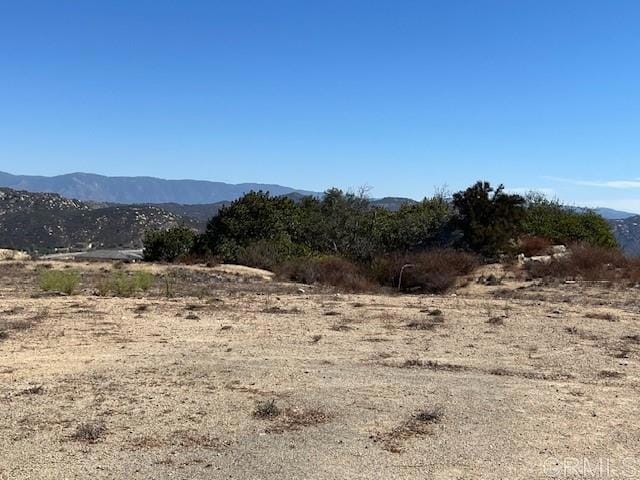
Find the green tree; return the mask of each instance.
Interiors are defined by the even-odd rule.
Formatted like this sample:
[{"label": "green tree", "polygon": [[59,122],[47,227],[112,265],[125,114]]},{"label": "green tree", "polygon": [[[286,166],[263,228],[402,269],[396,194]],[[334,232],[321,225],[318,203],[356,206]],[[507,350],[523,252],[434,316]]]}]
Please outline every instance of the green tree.
[{"label": "green tree", "polygon": [[196,238],[196,234],[190,229],[186,227],[181,226],[163,230],[155,230],[147,231],[143,239],[143,255],[145,260],[150,261],[164,261],[171,262],[183,255],[190,253],[193,249]]},{"label": "green tree", "polygon": [[480,181],[464,191],[454,194],[453,201],[458,217],[456,223],[462,234],[462,243],[466,248],[490,258],[496,257],[500,253],[510,250],[521,229],[521,225],[525,215],[524,198],[518,195],[512,195],[505,193],[503,184],[494,190],[488,182]]}]

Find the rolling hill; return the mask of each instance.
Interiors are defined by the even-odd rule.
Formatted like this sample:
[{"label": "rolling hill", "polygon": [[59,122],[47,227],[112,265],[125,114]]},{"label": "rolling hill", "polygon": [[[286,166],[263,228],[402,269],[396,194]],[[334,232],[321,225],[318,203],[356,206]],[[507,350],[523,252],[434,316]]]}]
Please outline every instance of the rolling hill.
[{"label": "rolling hill", "polygon": [[201,223],[196,220],[173,213],[153,205],[129,205],[97,206],[77,200],[67,199],[57,194],[47,193],[36,193],[0,188],[0,248],[8,248],[32,251],[42,253],[54,251],[58,248],[140,248],[145,230],[156,228],[166,228],[182,224],[195,228],[201,227]]}]

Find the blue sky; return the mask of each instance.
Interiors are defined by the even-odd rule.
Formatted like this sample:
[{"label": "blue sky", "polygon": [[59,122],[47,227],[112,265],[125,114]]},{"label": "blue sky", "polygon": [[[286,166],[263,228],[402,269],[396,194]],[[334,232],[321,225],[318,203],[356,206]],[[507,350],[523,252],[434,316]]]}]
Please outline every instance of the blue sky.
[{"label": "blue sky", "polygon": [[541,189],[570,203],[640,211],[640,1],[509,0],[375,1],[336,0],[206,1],[64,1],[0,0],[0,170],[23,174],[55,174],[84,171],[113,175],[143,175],[228,181],[277,183],[312,190],[370,185],[374,196],[399,195],[419,198],[444,185],[454,191],[482,178],[516,190]]}]

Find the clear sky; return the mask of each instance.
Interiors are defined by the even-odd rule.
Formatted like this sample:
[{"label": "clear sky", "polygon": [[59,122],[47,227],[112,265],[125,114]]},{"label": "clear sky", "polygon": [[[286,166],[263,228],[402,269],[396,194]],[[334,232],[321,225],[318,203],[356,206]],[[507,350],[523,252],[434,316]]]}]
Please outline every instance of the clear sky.
[{"label": "clear sky", "polygon": [[640,212],[640,0],[415,0],[265,0],[261,1],[111,0],[0,0],[0,170],[21,174],[55,174],[83,171],[112,175],[142,175],[224,181],[277,183],[310,190],[371,185],[373,196],[395,195],[419,198],[444,185],[454,191],[482,178],[515,189],[543,189],[572,204],[612,207]]}]

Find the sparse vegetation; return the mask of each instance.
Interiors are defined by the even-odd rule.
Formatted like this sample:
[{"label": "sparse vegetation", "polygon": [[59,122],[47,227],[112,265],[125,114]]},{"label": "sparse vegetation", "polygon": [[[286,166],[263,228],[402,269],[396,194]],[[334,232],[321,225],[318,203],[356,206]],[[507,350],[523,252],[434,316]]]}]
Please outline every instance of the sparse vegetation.
[{"label": "sparse vegetation", "polygon": [[528,257],[543,255],[548,254],[553,242],[549,239],[545,237],[533,235],[525,235],[519,239],[518,251]]},{"label": "sparse vegetation", "polygon": [[289,309],[280,307],[281,306],[271,306],[273,307],[269,307],[262,310],[263,313],[280,314],[299,314],[303,312],[299,308],[295,307]]},{"label": "sparse vegetation", "polygon": [[443,323],[444,321],[443,317],[431,317],[428,319],[414,319],[407,322],[406,327],[413,330],[432,330],[439,324]]},{"label": "sparse vegetation", "polygon": [[154,277],[151,273],[143,271],[128,272],[121,269],[117,269],[112,272],[110,277],[101,281],[98,286],[98,293],[103,296],[112,295],[122,297],[129,297],[141,292],[146,292],[151,288],[154,282]]},{"label": "sparse vegetation", "polygon": [[[507,275],[501,288],[514,292],[507,302],[473,281],[481,275],[502,277],[503,265],[490,265],[461,279],[472,282],[455,295],[401,297],[390,287],[385,295],[339,294],[325,288],[306,288],[303,296],[298,291],[299,286],[239,276],[246,268],[212,271],[200,266],[163,266],[142,267],[157,273],[152,298],[99,299],[92,296],[51,297],[22,290],[23,284],[37,291],[32,268],[3,277],[0,328],[10,339],[0,342],[3,357],[0,374],[10,380],[0,397],[11,408],[5,409],[7,438],[20,439],[7,444],[9,457],[24,466],[35,448],[55,457],[61,441],[77,452],[105,453],[104,468],[120,471],[109,455],[116,449],[116,458],[159,477],[168,467],[158,464],[167,458],[197,476],[206,476],[219,453],[264,448],[285,459],[290,449],[317,448],[324,457],[343,444],[346,462],[351,462],[351,445],[364,446],[356,453],[376,456],[376,468],[393,473],[398,465],[422,465],[424,451],[439,456],[442,444],[463,446],[466,424],[496,437],[496,444],[529,448],[535,462],[539,459],[538,448],[559,430],[547,421],[559,402],[569,402],[574,414],[562,420],[564,426],[581,431],[590,427],[594,413],[603,421],[633,422],[633,406],[640,340],[632,319],[639,305],[636,290],[594,283],[522,282]],[[68,262],[80,271],[85,285],[95,284],[100,277],[110,280],[113,269],[129,277],[141,266],[124,264],[119,266]],[[161,279],[166,271],[175,279],[175,299],[164,300]],[[626,443],[617,443],[604,453],[632,452],[636,444],[631,436]],[[582,451],[579,439],[561,438],[569,453]],[[531,445],[529,425],[520,420],[533,417],[540,434]],[[92,469],[92,455],[75,458],[73,467]],[[220,473],[231,477],[240,467],[220,461]],[[49,465],[52,476],[64,476],[65,466]],[[340,466],[347,476],[357,476],[357,465]],[[287,470],[314,474],[289,461]],[[254,438],[248,447],[236,443],[247,434]],[[486,448],[482,457],[490,459],[495,452]],[[510,429],[495,428],[495,418]],[[363,470],[363,475],[377,476],[374,470]],[[245,414],[232,414],[239,404]],[[481,404],[487,393],[494,401]],[[433,405],[445,405],[445,415]],[[609,401],[614,387],[617,401]],[[0,466],[12,472],[9,462]]]},{"label": "sparse vegetation", "polygon": [[502,326],[505,324],[504,318],[503,317],[493,316],[495,317],[491,317],[485,322],[491,325]]},{"label": "sparse vegetation", "polygon": [[471,273],[479,263],[478,258],[472,254],[453,250],[432,250],[432,251],[403,255],[397,255],[375,259],[371,268],[376,279],[380,284],[396,288],[405,292],[428,293],[443,293],[452,288],[460,277]]},{"label": "sparse vegetation", "polygon": [[106,427],[103,421],[94,421],[90,422],[85,422],[80,424],[70,438],[76,441],[92,444],[100,441],[106,433]]},{"label": "sparse vegetation", "polygon": [[585,316],[586,318],[593,319],[605,320],[611,322],[615,322],[619,320],[617,316],[609,312],[588,312]]},{"label": "sparse vegetation", "polygon": [[317,283],[337,287],[344,291],[353,292],[361,292],[372,291],[376,289],[375,285],[366,275],[364,269],[345,259],[332,256],[324,257],[302,257],[291,260],[279,266],[277,270],[279,277],[293,281],[312,285]]},{"label": "sparse vegetation", "polygon": [[570,254],[560,258],[553,259],[548,262],[531,262],[527,264],[527,269],[530,275],[536,278],[571,279],[577,279],[589,281],[617,281],[636,282],[640,281],[640,259],[626,257],[617,249],[593,246],[586,244],[577,244],[570,247]]},{"label": "sparse vegetation", "polygon": [[276,404],[275,400],[271,399],[272,400],[262,401],[258,402],[253,413],[255,417],[263,419],[271,419],[277,417],[281,412],[280,408]]}]

